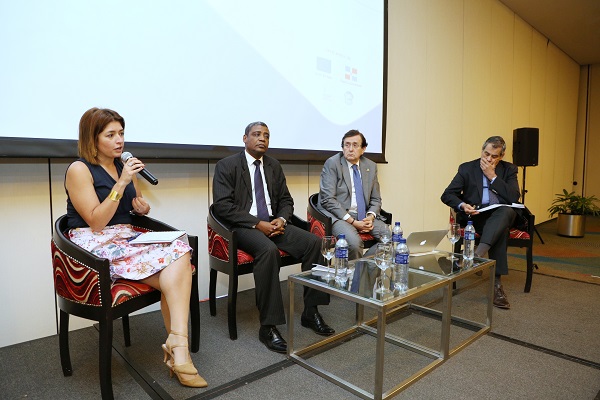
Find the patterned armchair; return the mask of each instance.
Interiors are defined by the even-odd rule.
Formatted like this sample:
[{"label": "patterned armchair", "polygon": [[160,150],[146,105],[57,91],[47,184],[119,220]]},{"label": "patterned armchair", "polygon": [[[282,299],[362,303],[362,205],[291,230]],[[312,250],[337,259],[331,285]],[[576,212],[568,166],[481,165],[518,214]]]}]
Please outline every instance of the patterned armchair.
[{"label": "patterned armchair", "polygon": [[[523,210],[522,217],[517,217],[514,226],[510,229],[508,243],[508,247],[513,247],[526,248],[526,279],[524,292],[529,293],[531,289],[533,270],[538,268],[537,264],[533,264],[533,240],[535,229],[535,217],[526,206]],[[460,253],[464,235],[464,229],[460,228],[461,238],[454,246],[453,253]],[[450,222],[455,222],[455,211],[450,207]],[[479,240],[479,234],[476,234],[476,244]]]},{"label": "patterned armchair", "polygon": [[[309,198],[309,203],[307,209],[307,215],[309,228],[310,232],[320,237],[332,234],[332,219],[317,209],[318,193],[314,193]],[[366,249],[376,244],[377,240],[370,234],[363,233],[359,235],[363,241],[364,247]],[[392,214],[382,209],[380,215],[386,224],[392,224]]]},{"label": "patterned armchair", "polygon": [[[60,312],[59,343],[61,362],[64,376],[72,376],[68,338],[69,314],[99,322],[99,372],[102,398],[113,398],[111,372],[112,339],[113,335],[113,319],[122,318],[125,345],[130,346],[129,320],[128,314],[160,301],[161,296],[160,292],[147,285],[139,282],[121,279],[112,282],[109,273],[109,260],[98,257],[71,242],[65,234],[67,230],[66,214],[56,219],[51,246],[55,291],[57,295]],[[200,327],[198,284],[194,276],[192,283],[190,305],[191,327],[191,352],[199,351]],[[173,227],[148,217],[134,216],[133,224],[135,229],[141,232],[175,230]],[[197,236],[188,236],[190,245],[193,249],[192,264],[197,267],[198,241]]]},{"label": "patterned armchair", "polygon": [[[214,216],[212,204],[209,208],[209,214],[207,220],[209,261],[210,272],[209,297],[210,315],[216,316],[216,290],[218,271],[229,276],[228,295],[228,327],[231,340],[237,340],[236,304],[237,306],[238,276],[253,272],[253,257],[249,254],[238,248],[236,231],[228,229]],[[282,265],[287,266],[301,262],[280,249]],[[307,226],[306,222],[294,215],[289,223],[306,230]]]}]

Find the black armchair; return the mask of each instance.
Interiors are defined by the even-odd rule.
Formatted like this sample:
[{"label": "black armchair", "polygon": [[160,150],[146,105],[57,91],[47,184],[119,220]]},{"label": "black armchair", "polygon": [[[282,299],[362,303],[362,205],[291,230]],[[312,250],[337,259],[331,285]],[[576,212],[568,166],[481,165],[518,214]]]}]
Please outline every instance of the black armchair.
[{"label": "black armchair", "polygon": [[[210,272],[209,297],[210,315],[216,316],[216,288],[218,271],[229,276],[228,297],[228,324],[230,339],[235,341],[237,337],[236,306],[237,304],[238,276],[253,272],[254,260],[252,256],[238,248],[237,237],[235,230],[229,230],[217,219],[213,212],[212,204],[209,209],[209,214],[207,220],[209,261]],[[280,249],[281,260],[283,266],[296,264],[301,262]],[[307,230],[307,223],[293,214],[290,224]]]},{"label": "black armchair", "polygon": [[[310,232],[320,237],[332,234],[332,219],[328,216],[322,213],[317,207],[318,197],[318,192],[309,196],[309,203],[307,209],[307,219]],[[372,235],[365,233],[360,234],[365,249],[369,248],[377,243],[377,241]],[[380,216],[386,224],[392,224],[392,214],[382,209],[380,212]]]},{"label": "black armchair", "polygon": [[[526,272],[526,279],[524,292],[529,293],[532,285],[532,278],[534,269],[538,269],[537,264],[533,263],[533,241],[535,229],[535,215],[531,213],[529,209],[526,206],[522,211],[522,216],[517,218],[514,226],[510,229],[508,243],[507,241],[508,247],[513,247],[526,248],[526,263],[527,267]],[[454,246],[453,252],[460,253],[464,235],[464,230],[461,228],[461,238]],[[450,209],[450,220],[455,221],[455,214],[454,210]],[[479,238],[477,234],[476,242],[477,244]]]},{"label": "black armchair", "polygon": [[[60,311],[59,344],[62,369],[65,376],[72,376],[68,337],[69,314],[99,322],[99,370],[102,399],[113,399],[111,372],[111,365],[113,326],[113,319],[122,318],[125,346],[131,346],[128,314],[160,301],[161,293],[148,285],[135,281],[119,279],[112,283],[109,271],[109,260],[98,257],[78,246],[68,239],[66,214],[56,219],[51,245],[55,292],[58,296],[58,304]],[[191,352],[199,351],[200,329],[198,283],[196,277],[198,258],[198,237],[189,235],[189,244],[193,248],[192,263],[196,267],[192,281],[190,304],[191,332]],[[133,215],[133,228],[140,231],[167,231],[176,229],[152,218]]]}]

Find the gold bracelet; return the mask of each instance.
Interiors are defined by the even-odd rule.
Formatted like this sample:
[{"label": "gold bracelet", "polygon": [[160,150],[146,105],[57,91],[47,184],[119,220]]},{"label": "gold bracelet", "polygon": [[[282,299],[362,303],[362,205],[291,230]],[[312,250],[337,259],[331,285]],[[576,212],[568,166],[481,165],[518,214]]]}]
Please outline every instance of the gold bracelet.
[{"label": "gold bracelet", "polygon": [[123,195],[114,190],[112,190],[108,196],[109,199],[115,202],[119,201],[123,196]]}]

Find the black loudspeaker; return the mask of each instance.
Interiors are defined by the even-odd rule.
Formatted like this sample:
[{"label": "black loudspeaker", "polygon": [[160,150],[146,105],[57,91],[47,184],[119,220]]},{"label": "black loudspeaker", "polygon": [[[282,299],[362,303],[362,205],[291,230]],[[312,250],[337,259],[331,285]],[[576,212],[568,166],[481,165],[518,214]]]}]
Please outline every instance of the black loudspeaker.
[{"label": "black loudspeaker", "polygon": [[538,165],[539,135],[539,128],[532,128],[524,127],[522,128],[518,128],[513,131],[513,163],[518,166],[534,166]]}]

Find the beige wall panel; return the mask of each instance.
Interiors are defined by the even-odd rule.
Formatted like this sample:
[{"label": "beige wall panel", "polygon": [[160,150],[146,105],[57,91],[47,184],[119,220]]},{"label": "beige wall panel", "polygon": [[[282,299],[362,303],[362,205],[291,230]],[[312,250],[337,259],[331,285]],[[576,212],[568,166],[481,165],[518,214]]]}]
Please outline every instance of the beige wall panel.
[{"label": "beige wall panel", "polygon": [[574,180],[579,181],[579,189],[578,193],[586,188],[585,171],[585,167],[587,163],[586,156],[586,142],[588,103],[588,80],[590,76],[591,69],[591,65],[580,65],[579,80],[579,92],[577,98],[577,124],[575,136],[575,160],[582,160],[582,162],[575,162],[573,169]]},{"label": "beige wall panel", "polygon": [[411,200],[418,202],[411,208],[423,218],[418,226],[434,228],[443,228],[447,226],[448,218],[448,211],[439,198],[442,192],[449,182],[446,176],[440,175],[438,160],[444,160],[448,153],[446,149],[452,148],[462,138],[463,89],[463,1],[432,1],[427,29],[427,63],[426,92],[427,100],[426,107],[426,130],[424,135],[415,135],[410,140],[413,149],[417,149],[417,159],[411,162],[409,175],[415,182],[410,182],[411,192],[417,196]]},{"label": "beige wall panel", "polygon": [[588,121],[586,160],[586,171],[584,189],[585,196],[594,195],[600,199],[600,157],[597,156],[600,154],[600,64],[590,66],[590,91],[587,117]]},{"label": "beige wall panel", "polygon": [[[546,90],[547,48],[548,39],[535,30],[532,32],[531,59],[531,89],[530,122],[531,126],[540,128],[540,134],[543,128],[545,112],[545,106],[544,101]],[[543,138],[540,136],[540,141]]]},{"label": "beige wall panel", "polygon": [[[514,52],[513,75],[513,98],[512,127],[511,131],[504,134],[504,140],[512,142],[512,131],[516,128],[530,126],[531,85],[532,75],[532,27],[519,18],[515,16],[514,21]],[[505,160],[512,160],[512,152],[506,155]]]},{"label": "beige wall panel", "polygon": [[[552,121],[553,135],[555,139],[554,148],[554,178],[553,183],[554,193],[560,193],[563,189],[572,190],[576,189],[573,185],[574,157],[574,145],[576,122],[574,119],[572,127],[566,127],[563,116],[570,108],[566,104],[563,98],[566,93],[564,86],[567,82],[567,78],[563,76],[568,70],[565,65],[566,56],[555,45],[549,44],[549,52],[556,69],[556,73],[553,77],[553,81],[548,85],[555,90],[552,97],[555,102],[553,112],[550,113],[551,117],[549,120],[547,113],[547,121]],[[577,97],[573,100],[577,104]]]},{"label": "beige wall panel", "polygon": [[56,334],[54,295],[50,246],[50,226],[51,220],[49,200],[48,169],[47,161],[38,159],[0,159],[0,218],[3,231],[0,246],[2,280],[0,284],[0,302],[2,309],[0,328],[0,347],[37,338]]},{"label": "beige wall panel", "polygon": [[282,166],[286,177],[287,185],[294,202],[294,213],[301,218],[305,220],[306,218],[306,210],[308,205],[309,187],[309,177],[310,169],[308,163],[284,163]]},{"label": "beige wall panel", "polygon": [[[526,127],[531,127],[530,120],[531,89],[532,63],[532,33],[533,29],[521,19],[515,15],[514,22],[514,53],[513,72],[512,129],[504,134],[504,138],[507,143],[507,150],[504,159],[511,162],[513,161],[513,132],[515,128]],[[521,168],[518,176],[520,188],[523,188],[523,168]]]},{"label": "beige wall panel", "polygon": [[479,154],[481,144],[491,133],[490,126],[491,103],[493,95],[491,91],[491,75],[492,1],[465,0],[464,31],[463,80],[463,126],[460,140],[455,141],[453,154],[448,154],[448,162],[457,165],[453,168],[444,169],[441,173],[445,176],[448,183],[454,174],[459,163],[476,158]]},{"label": "beige wall panel", "polygon": [[[308,191],[309,195],[314,193],[318,193],[320,189],[320,176],[323,166],[324,162],[311,162],[308,169],[309,173],[308,180],[309,178]],[[345,132],[341,132],[339,136],[340,144],[342,136]],[[368,142],[369,136],[365,135]],[[375,131],[372,135],[376,135]]]},{"label": "beige wall panel", "polygon": [[542,180],[545,193],[545,198],[551,198],[555,193],[559,193],[564,187],[568,188],[565,183],[557,178],[565,164],[572,164],[572,160],[568,160],[561,155],[560,149],[557,149],[558,143],[556,125],[556,118],[558,99],[558,78],[559,66],[558,51],[555,46],[550,43],[547,48],[546,92],[545,103],[545,115],[544,130],[546,139],[542,149],[540,149],[540,162],[547,166],[543,171]]},{"label": "beige wall panel", "polygon": [[[561,52],[558,54],[559,60],[559,71],[557,101],[557,106],[560,111],[556,116],[557,143],[562,159],[571,160],[575,161],[569,165],[565,165],[561,172],[561,178],[565,183],[567,189],[572,188],[572,190],[580,191],[582,183],[579,178],[574,176],[574,167],[575,163],[583,163],[583,160],[575,160],[576,131],[579,79],[579,65],[574,62],[570,57]],[[577,181],[577,186],[573,183]]]},{"label": "beige wall panel", "polygon": [[[526,190],[528,190],[525,200],[526,205],[536,217],[536,222],[543,222],[546,218],[546,211],[547,207],[544,200],[544,192],[542,182],[542,172],[544,168],[541,157],[543,143],[548,139],[544,128],[545,110],[546,80],[546,67],[547,39],[534,30],[532,34],[531,59],[531,84],[530,107],[530,119],[529,126],[538,128],[540,133],[539,136],[539,153],[538,166],[526,168]],[[521,168],[520,175],[521,180],[523,175]]]},{"label": "beige wall panel", "polygon": [[[514,14],[507,8],[499,2],[493,2],[492,7],[491,62],[491,83],[490,134],[505,136],[512,131],[512,127],[513,73],[514,51],[513,49],[514,35]],[[512,143],[510,143],[510,149],[506,148],[509,155],[512,151]],[[480,143],[478,149],[480,152]]]},{"label": "beige wall panel", "polygon": [[[424,184],[423,175],[410,177],[414,174],[418,175],[425,149],[415,146],[415,137],[426,135],[426,117],[427,53],[427,26],[432,23],[428,13],[428,3],[403,0],[389,2],[389,19],[395,23],[389,23],[388,62],[388,100],[386,144],[386,156],[389,163],[378,167],[384,208],[393,213],[394,221],[400,221],[407,232],[423,229],[422,205],[421,204]],[[413,196],[405,193],[417,193]],[[432,152],[437,150],[427,149]]]},{"label": "beige wall panel", "polygon": [[585,180],[586,150],[586,140],[588,99],[588,83],[590,68],[589,64],[584,66],[580,66],[578,102],[577,113],[575,149],[574,180],[578,182],[578,192],[585,189],[586,184]]}]

